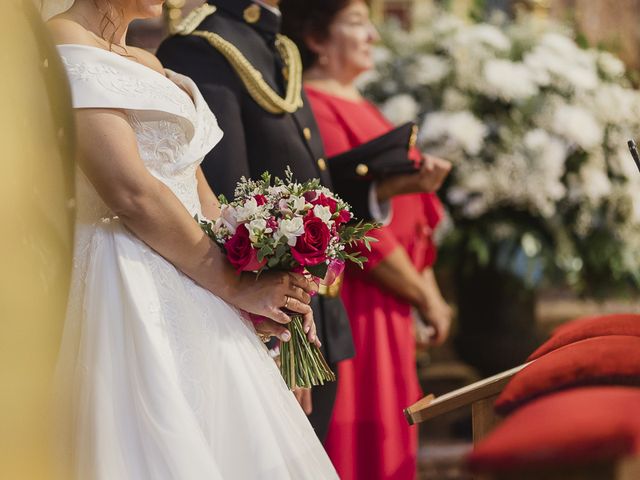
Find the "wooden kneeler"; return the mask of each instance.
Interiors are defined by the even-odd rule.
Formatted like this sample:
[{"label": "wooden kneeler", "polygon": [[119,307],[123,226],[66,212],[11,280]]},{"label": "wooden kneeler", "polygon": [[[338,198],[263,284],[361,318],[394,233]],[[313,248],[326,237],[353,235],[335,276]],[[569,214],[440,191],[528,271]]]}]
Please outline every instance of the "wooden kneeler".
[{"label": "wooden kneeler", "polygon": [[475,444],[487,435],[499,422],[501,418],[494,410],[493,405],[496,399],[506,385],[514,375],[528,365],[528,363],[471,384],[438,397],[428,395],[404,410],[405,416],[409,424],[413,425],[463,407],[471,407],[472,415],[473,439]]}]

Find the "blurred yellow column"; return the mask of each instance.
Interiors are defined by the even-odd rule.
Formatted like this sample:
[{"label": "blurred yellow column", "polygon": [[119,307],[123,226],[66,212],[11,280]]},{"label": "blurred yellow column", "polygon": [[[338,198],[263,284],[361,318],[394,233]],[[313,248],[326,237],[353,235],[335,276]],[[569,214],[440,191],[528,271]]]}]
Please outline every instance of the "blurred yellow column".
[{"label": "blurred yellow column", "polygon": [[52,452],[51,383],[60,337],[68,289],[72,243],[72,213],[70,207],[73,191],[73,171],[71,145],[73,128],[68,93],[61,65],[37,15],[28,0],[3,0],[0,9],[0,178],[0,331],[0,478],[10,480],[36,480],[53,478],[54,460]]}]

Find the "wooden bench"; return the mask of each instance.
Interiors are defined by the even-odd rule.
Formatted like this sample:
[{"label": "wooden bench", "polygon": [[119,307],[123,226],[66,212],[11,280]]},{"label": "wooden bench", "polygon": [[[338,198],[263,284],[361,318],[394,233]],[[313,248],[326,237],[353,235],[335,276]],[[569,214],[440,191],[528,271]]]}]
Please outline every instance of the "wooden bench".
[{"label": "wooden bench", "polygon": [[494,412],[493,405],[498,395],[513,376],[529,364],[524,364],[514,368],[471,384],[438,397],[430,394],[404,410],[405,416],[410,425],[420,423],[460,408],[470,407],[472,415],[473,439],[475,443],[488,434],[500,422],[500,416]]}]

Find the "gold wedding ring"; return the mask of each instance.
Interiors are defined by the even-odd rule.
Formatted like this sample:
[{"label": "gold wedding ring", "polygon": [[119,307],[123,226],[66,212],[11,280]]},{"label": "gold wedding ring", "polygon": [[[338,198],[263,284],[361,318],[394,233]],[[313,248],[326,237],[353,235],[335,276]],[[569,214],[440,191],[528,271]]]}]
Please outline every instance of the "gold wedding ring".
[{"label": "gold wedding ring", "polygon": [[283,308],[285,308],[286,309],[288,305],[290,298],[289,296],[285,295],[285,302]]}]

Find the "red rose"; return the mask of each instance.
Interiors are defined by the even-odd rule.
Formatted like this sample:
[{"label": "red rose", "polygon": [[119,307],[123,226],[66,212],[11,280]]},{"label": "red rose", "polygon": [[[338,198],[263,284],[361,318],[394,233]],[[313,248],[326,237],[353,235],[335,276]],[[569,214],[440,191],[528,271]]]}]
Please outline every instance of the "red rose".
[{"label": "red rose", "polygon": [[257,258],[257,250],[253,247],[249,238],[249,232],[244,224],[239,225],[234,235],[225,243],[225,247],[227,254],[227,258],[237,271],[239,273],[243,271],[255,271],[261,268],[266,262],[266,258],[260,263]]},{"label": "red rose", "polygon": [[335,224],[337,227],[348,222],[352,219],[352,214],[347,210],[343,210],[339,212],[338,216],[335,220]]},{"label": "red rose", "polygon": [[331,234],[326,224],[320,219],[311,214],[305,217],[304,224],[304,232],[297,240],[296,245],[292,247],[291,252],[295,260],[299,262],[302,266],[311,266],[320,264],[326,260],[326,250],[329,244]]},{"label": "red rose", "polygon": [[337,208],[337,201],[332,198],[327,196],[321,193],[309,202],[313,205],[318,205],[328,207],[332,214],[336,212]]},{"label": "red rose", "polygon": [[255,196],[254,194],[254,199],[255,199],[258,206],[259,206],[263,205],[267,203],[267,199],[265,195],[260,194],[256,194]]}]

